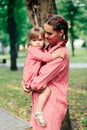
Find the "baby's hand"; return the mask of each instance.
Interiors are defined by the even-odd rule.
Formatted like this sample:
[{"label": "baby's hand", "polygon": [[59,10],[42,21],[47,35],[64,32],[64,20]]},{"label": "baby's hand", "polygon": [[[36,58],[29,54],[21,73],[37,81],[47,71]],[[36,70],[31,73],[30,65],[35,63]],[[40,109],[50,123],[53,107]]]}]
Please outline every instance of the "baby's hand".
[{"label": "baby's hand", "polygon": [[32,91],[26,86],[28,85],[25,85],[23,81],[21,82],[24,92],[30,93]]},{"label": "baby's hand", "polygon": [[64,59],[66,58],[66,54],[63,52],[59,51],[58,53],[58,57],[60,57]]},{"label": "baby's hand", "polygon": [[64,60],[66,58],[66,54],[65,53],[58,50],[58,51],[53,52],[52,56],[53,54],[53,59],[55,59],[59,57],[63,58]]}]

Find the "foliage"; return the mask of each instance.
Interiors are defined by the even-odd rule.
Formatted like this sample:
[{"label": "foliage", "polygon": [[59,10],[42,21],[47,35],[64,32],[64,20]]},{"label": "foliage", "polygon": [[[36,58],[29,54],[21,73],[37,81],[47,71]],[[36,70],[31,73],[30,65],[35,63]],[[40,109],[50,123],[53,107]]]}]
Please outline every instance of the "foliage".
[{"label": "foliage", "polygon": [[9,37],[8,33],[5,33],[4,30],[0,30],[0,42],[4,44],[2,45],[5,46],[9,45]]},{"label": "foliage", "polygon": [[26,7],[25,2],[24,0],[20,1],[22,0],[17,0],[16,3],[16,7],[14,13],[15,11],[14,15],[15,13],[15,19],[17,27],[17,34],[18,38],[17,39],[17,44],[25,44],[27,41],[27,37],[29,29],[30,31],[31,26],[28,15],[27,16],[27,11]]},{"label": "foliage", "polygon": [[[87,2],[82,0],[74,1],[76,0],[65,0],[67,1],[63,0],[59,0],[59,1],[56,0],[57,11],[57,12],[67,19],[69,23],[69,32],[70,30],[71,23],[70,21],[74,22],[73,23],[73,32],[74,38],[78,38],[79,40],[79,38],[87,41],[87,36],[86,38],[87,34],[87,30],[86,32],[87,28],[87,21],[86,23],[87,19],[87,5],[86,7]],[[69,34],[70,36],[70,33]]]},{"label": "foliage", "polygon": [[[0,30],[3,29],[6,33],[7,29],[7,3],[6,0],[4,1],[0,1],[1,2],[0,5]],[[4,17],[5,15],[6,17]]]},{"label": "foliage", "polygon": [[[5,46],[9,43],[9,39],[7,29],[7,1],[6,0],[4,1],[0,1],[0,40],[3,44]],[[4,18],[4,16],[5,16],[5,17]]]},{"label": "foliage", "polygon": [[[27,10],[25,5],[25,1],[24,0],[20,1],[22,0],[17,0],[14,8],[14,12],[15,20],[17,28],[17,32],[16,36],[17,40],[17,44],[25,44],[27,40],[27,36],[28,32],[31,27],[31,25],[27,14]],[[0,6],[0,41],[1,41],[3,45],[8,45],[9,43],[9,39],[8,28],[7,21],[8,19],[7,14],[8,4],[8,0],[1,0],[0,3],[1,3]]]},{"label": "foliage", "polygon": [[[87,41],[87,36],[86,38],[87,32],[87,21],[86,23],[87,19],[87,5],[86,7],[87,2],[82,0],[77,0],[79,1],[72,0],[72,3],[70,2],[71,0],[65,0],[67,1],[63,0],[55,0],[56,2],[57,12],[63,16],[68,20],[70,26],[70,21],[71,19],[74,23],[74,28],[73,33],[75,38],[85,39],[83,40]],[[27,34],[30,28],[31,28],[31,24],[27,13],[27,9],[25,3],[25,1],[23,0],[17,0],[14,8],[14,12],[17,28],[17,42],[18,46],[20,44],[25,44],[27,41]],[[9,43],[9,36],[7,30],[7,18],[8,20],[7,16],[8,0],[0,0],[0,40],[4,45],[8,45]],[[71,17],[70,18],[69,13],[71,13]],[[75,15],[74,17],[73,19],[73,15]],[[71,3],[72,5],[69,4]]]}]

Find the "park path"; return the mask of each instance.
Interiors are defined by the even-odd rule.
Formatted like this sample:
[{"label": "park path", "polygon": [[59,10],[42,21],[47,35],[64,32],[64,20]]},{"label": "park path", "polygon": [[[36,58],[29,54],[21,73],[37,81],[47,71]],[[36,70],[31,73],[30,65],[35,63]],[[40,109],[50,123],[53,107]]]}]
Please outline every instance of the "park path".
[{"label": "park path", "polygon": [[31,129],[31,125],[30,127],[29,122],[26,121],[10,113],[4,109],[0,107],[0,130],[30,130]]},{"label": "park path", "polygon": [[[75,68],[80,69],[87,68],[87,63],[70,63],[70,68]],[[4,64],[0,63],[0,66],[4,66],[9,67],[10,65],[10,63],[8,63]],[[17,66],[19,67],[23,67],[25,65],[22,63],[18,63]]]}]

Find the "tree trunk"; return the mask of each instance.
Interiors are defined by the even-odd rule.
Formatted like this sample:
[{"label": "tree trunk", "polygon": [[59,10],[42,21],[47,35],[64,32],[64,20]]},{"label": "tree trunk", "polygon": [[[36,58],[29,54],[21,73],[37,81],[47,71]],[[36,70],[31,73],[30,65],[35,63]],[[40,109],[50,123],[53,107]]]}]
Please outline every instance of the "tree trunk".
[{"label": "tree trunk", "polygon": [[16,42],[16,25],[14,17],[14,12],[15,0],[9,0],[8,3],[8,29],[10,41],[10,49],[11,63],[11,70],[17,70],[16,61],[17,55]]},{"label": "tree trunk", "polygon": [[[38,26],[43,26],[44,22],[44,21],[47,17],[48,14],[56,14],[57,12],[55,2],[55,0],[25,0],[28,11],[28,13],[32,26],[38,25],[36,26],[40,25]],[[70,121],[69,110],[68,108],[66,116],[62,124],[62,126],[61,130],[72,130],[71,124]]]},{"label": "tree trunk", "polygon": [[71,121],[70,120],[69,109],[68,107],[67,112],[65,118],[62,123],[62,125],[61,130],[72,130]]},{"label": "tree trunk", "polygon": [[71,44],[72,52],[72,56],[75,56],[74,50],[75,51],[74,45],[74,41],[75,40],[71,39]]},{"label": "tree trunk", "polygon": [[38,26],[41,26],[43,25],[45,18],[46,20],[47,15],[53,13],[51,14],[56,14],[57,13],[56,9],[55,0],[43,0],[45,1],[41,0],[25,0],[28,11],[28,13],[30,20],[32,24],[32,26],[38,25],[36,26],[40,25]]},{"label": "tree trunk", "polygon": [[70,29],[70,33],[71,35],[70,34],[71,40],[71,44],[72,52],[72,56],[75,56],[74,51],[75,50],[74,45],[74,33],[73,28],[74,24],[72,18],[70,24],[71,25]]}]

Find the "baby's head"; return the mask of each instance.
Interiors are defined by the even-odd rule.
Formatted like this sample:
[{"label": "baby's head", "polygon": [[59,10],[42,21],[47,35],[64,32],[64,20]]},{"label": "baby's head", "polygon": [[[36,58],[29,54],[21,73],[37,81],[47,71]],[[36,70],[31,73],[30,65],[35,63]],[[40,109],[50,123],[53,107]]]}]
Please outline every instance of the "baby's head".
[{"label": "baby's head", "polygon": [[28,36],[29,40],[29,45],[34,46],[32,47],[36,47],[40,49],[44,47],[45,41],[45,37],[44,30],[40,27],[33,27],[30,31]]}]

